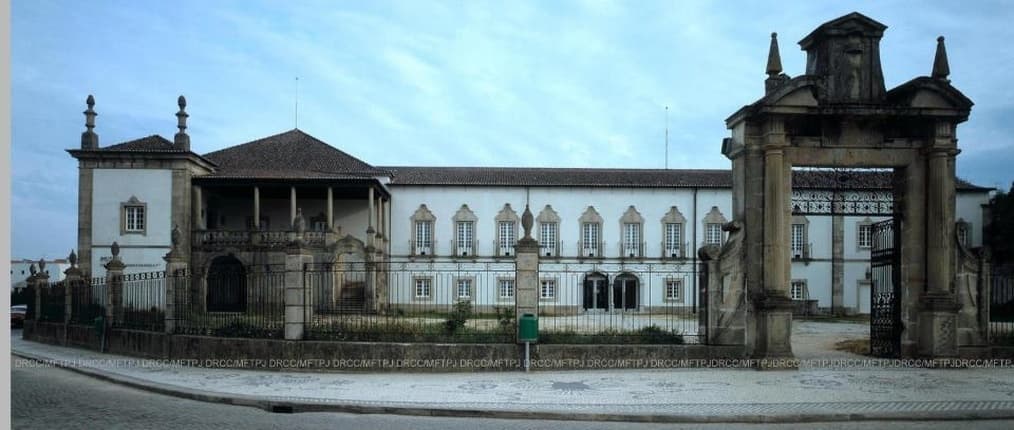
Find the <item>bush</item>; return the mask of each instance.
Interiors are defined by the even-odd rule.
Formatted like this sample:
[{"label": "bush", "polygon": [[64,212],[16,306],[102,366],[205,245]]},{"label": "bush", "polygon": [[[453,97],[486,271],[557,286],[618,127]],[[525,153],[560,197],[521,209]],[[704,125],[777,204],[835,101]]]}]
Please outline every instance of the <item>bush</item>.
[{"label": "bush", "polygon": [[496,307],[494,308],[496,315],[501,330],[505,331],[513,331],[515,324],[515,312],[513,308],[509,307]]},{"label": "bush", "polygon": [[466,300],[461,300],[456,302],[450,314],[445,322],[445,327],[448,334],[453,334],[461,328],[464,327],[466,322],[472,315],[471,303]]}]

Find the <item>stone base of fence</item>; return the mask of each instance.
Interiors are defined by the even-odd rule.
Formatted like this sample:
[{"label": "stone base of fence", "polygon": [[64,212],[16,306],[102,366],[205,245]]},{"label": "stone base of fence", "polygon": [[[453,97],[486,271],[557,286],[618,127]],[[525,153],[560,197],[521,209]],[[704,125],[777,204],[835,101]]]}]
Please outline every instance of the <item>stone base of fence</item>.
[{"label": "stone base of fence", "polygon": [[[406,371],[444,371],[517,370],[523,368],[523,346],[507,343],[483,344],[301,341],[274,339],[233,338],[166,334],[158,332],[112,329],[107,334],[107,353],[154,359],[184,360],[201,365],[272,369],[296,367],[317,370]],[[677,360],[725,359],[744,358],[744,348],[734,346],[684,345],[600,345],[537,344],[532,346],[534,368],[557,369],[650,368],[678,366]],[[100,337],[92,327],[57,323],[26,321],[23,335],[25,339],[51,344],[100,350]]]}]

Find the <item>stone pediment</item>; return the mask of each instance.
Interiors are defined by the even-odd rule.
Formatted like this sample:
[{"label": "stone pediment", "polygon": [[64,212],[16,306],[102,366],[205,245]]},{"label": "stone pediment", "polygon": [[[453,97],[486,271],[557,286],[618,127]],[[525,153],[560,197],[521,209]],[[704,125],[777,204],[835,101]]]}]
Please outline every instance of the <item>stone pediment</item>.
[{"label": "stone pediment", "polygon": [[974,103],[946,80],[923,76],[913,79],[890,90],[887,94],[888,101],[894,105],[917,108],[944,109],[963,111],[966,117]]}]

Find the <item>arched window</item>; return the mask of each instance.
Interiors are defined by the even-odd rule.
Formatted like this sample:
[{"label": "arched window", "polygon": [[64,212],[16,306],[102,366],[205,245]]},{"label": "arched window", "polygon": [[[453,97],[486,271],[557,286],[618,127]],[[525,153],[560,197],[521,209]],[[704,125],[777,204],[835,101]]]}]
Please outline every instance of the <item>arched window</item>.
[{"label": "arched window", "polygon": [[208,312],[244,312],[246,308],[247,278],[245,269],[242,263],[232,255],[215,257],[211,262],[206,279],[206,304]]}]

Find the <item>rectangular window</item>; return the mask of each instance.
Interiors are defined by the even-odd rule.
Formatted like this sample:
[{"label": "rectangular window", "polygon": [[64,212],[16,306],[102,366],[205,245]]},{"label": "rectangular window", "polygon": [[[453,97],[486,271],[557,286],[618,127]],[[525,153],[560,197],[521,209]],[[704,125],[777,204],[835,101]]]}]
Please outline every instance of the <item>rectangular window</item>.
[{"label": "rectangular window", "polygon": [[665,299],[671,301],[682,301],[683,285],[683,281],[676,279],[671,279],[666,281]]},{"label": "rectangular window", "polygon": [[545,256],[555,256],[557,252],[556,248],[558,240],[558,227],[557,223],[540,223],[540,240],[541,254]]},{"label": "rectangular window", "polygon": [[124,206],[124,221],[125,223],[124,228],[125,232],[144,232],[145,228],[145,206]]},{"label": "rectangular window", "polygon": [[456,255],[465,256],[474,255],[473,245],[474,231],[474,224],[470,221],[457,222],[456,230],[457,239],[457,250]]},{"label": "rectangular window", "polygon": [[793,280],[791,283],[791,289],[790,294],[792,300],[806,300],[808,295],[806,287],[806,282],[803,280]]},{"label": "rectangular window", "polygon": [[514,298],[515,285],[515,281],[512,279],[500,279],[499,282],[499,297],[503,299],[510,298]]},{"label": "rectangular window", "polygon": [[624,223],[623,251],[623,255],[629,257],[640,257],[640,224],[636,223]]},{"label": "rectangular window", "polygon": [[471,293],[472,279],[458,279],[457,284],[457,297],[460,299],[467,299],[471,297]]},{"label": "rectangular window", "polygon": [[862,249],[867,249],[871,248],[872,242],[872,224],[862,224],[858,226],[858,237],[857,239],[858,247]]},{"label": "rectangular window", "polygon": [[722,245],[722,237],[721,224],[717,223],[708,223],[706,226],[706,244]]},{"label": "rectangular window", "polygon": [[513,248],[514,240],[515,223],[512,221],[501,221],[498,225],[498,248],[499,252],[498,255],[510,256]]},{"label": "rectangular window", "polygon": [[418,255],[431,255],[433,243],[432,242],[432,222],[428,221],[417,221],[415,224],[415,253]]},{"label": "rectangular window", "polygon": [[664,240],[664,257],[677,258],[682,256],[681,235],[682,225],[679,223],[665,223]]},{"label": "rectangular window", "polygon": [[805,256],[804,242],[805,238],[804,230],[805,226],[804,224],[791,224],[791,250],[793,258],[804,258]]},{"label": "rectangular window", "polygon": [[429,298],[431,293],[432,281],[430,278],[415,278],[415,298]]},{"label": "rectangular window", "polygon": [[545,299],[551,299],[555,298],[556,294],[556,280],[542,280],[541,283],[540,298]]},{"label": "rectangular window", "polygon": [[598,254],[599,234],[599,223],[584,223],[582,226],[582,256],[595,256]]}]

